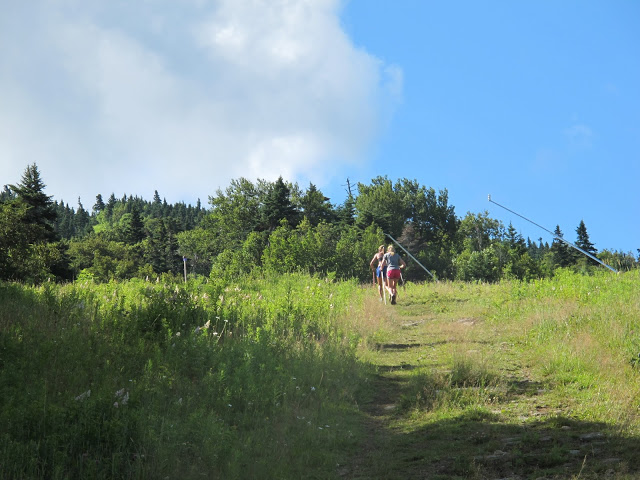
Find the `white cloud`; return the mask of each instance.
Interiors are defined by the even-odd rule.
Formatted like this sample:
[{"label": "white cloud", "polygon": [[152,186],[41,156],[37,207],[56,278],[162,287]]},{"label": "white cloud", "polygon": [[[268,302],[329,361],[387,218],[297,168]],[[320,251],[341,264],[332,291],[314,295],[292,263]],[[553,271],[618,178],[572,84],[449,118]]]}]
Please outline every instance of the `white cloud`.
[{"label": "white cloud", "polygon": [[571,147],[586,148],[591,146],[594,137],[594,133],[591,128],[583,124],[575,124],[565,130],[564,133],[569,142]]},{"label": "white cloud", "polygon": [[355,47],[340,28],[338,0],[252,0],[125,2],[70,0],[58,2],[32,1],[29,7],[11,7],[0,22],[0,91],[10,93],[0,102],[0,164],[3,184],[17,182],[26,165],[36,161],[48,186],[47,193],[75,205],[75,197],[81,194],[85,207],[92,205],[95,194],[130,193],[150,198],[155,188],[170,201],[204,199],[236,177],[308,179],[319,184],[337,174],[343,165],[359,163],[402,94],[402,71]]}]

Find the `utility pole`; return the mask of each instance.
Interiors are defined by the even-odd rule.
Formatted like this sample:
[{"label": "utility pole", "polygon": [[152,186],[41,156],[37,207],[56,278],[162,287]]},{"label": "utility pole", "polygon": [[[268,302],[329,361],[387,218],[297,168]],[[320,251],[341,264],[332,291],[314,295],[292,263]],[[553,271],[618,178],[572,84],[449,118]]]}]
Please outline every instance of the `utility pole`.
[{"label": "utility pole", "polygon": [[187,259],[184,255],[183,257],[184,269],[184,281],[186,284],[187,280]]}]

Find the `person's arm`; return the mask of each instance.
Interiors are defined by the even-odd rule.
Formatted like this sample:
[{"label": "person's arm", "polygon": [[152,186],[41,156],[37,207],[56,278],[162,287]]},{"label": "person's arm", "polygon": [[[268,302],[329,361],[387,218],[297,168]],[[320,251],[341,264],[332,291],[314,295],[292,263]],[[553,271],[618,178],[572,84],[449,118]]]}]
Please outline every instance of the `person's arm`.
[{"label": "person's arm", "polygon": [[373,270],[375,268],[374,265],[375,260],[376,262],[377,256],[378,255],[374,255],[374,256],[371,261],[370,264],[370,269]]},{"label": "person's arm", "polygon": [[406,266],[406,262],[402,259],[404,258],[400,257],[400,268],[405,268]]}]

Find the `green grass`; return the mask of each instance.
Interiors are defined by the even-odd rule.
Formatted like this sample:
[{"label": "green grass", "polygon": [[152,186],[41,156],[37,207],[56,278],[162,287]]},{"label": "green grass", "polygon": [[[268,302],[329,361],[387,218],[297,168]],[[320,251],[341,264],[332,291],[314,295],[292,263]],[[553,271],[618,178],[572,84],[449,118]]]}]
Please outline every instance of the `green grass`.
[{"label": "green grass", "polygon": [[640,277],[637,271],[622,275],[605,274],[585,277],[565,272],[553,279],[529,283],[505,282],[496,285],[452,283],[408,285],[392,314],[375,335],[375,343],[360,350],[360,358],[377,366],[376,391],[364,411],[375,428],[348,478],[598,478],[640,478],[640,459],[636,453],[640,444],[640,368],[634,360],[640,351]]},{"label": "green grass", "polygon": [[332,283],[322,279],[291,275],[234,285],[195,283],[185,285],[132,282],[97,285],[87,283],[59,286],[48,284],[38,288],[4,284],[0,288],[0,478],[186,478],[299,478],[310,470],[332,469],[353,441],[354,416],[348,414],[362,379],[355,355],[357,335],[342,330],[337,319],[358,308],[360,290],[352,283]]},{"label": "green grass", "polygon": [[374,288],[301,275],[248,279],[232,284],[198,281],[183,284],[134,281],[98,285],[89,282],[33,287],[15,284],[0,284],[0,478],[271,478],[275,479],[516,478],[640,478],[640,364],[640,274],[636,271],[614,276],[608,272],[588,277],[562,271],[555,278],[533,282],[407,284],[394,307],[379,302]]}]

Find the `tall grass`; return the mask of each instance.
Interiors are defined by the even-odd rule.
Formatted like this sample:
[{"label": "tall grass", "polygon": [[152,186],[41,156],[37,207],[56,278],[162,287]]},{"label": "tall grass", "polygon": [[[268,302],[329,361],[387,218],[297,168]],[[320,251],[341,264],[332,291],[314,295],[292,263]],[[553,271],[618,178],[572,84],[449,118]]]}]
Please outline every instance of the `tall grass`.
[{"label": "tall grass", "polygon": [[102,284],[83,283],[30,287],[14,284],[0,284],[0,478],[247,478],[301,478],[311,469],[332,468],[353,439],[354,426],[343,423],[344,409],[352,408],[360,381],[355,352],[359,337],[342,329],[341,321],[361,305],[361,291],[353,282],[335,282],[296,274],[229,285],[191,281],[188,285],[137,281]]},{"label": "tall grass", "polygon": [[[514,363],[527,371],[558,398],[567,401],[572,415],[580,419],[604,422],[615,427],[619,434],[640,434],[639,410],[640,404],[640,272],[636,270],[618,275],[606,271],[587,276],[561,270],[554,278],[531,282],[505,281],[498,284],[465,284],[460,282],[410,286],[407,290],[407,311],[421,307],[427,318],[437,319],[430,332],[439,331],[442,338],[473,345],[478,351],[472,354],[468,348],[455,352],[455,346],[449,347],[449,358],[440,358],[440,362],[451,366],[445,374],[427,369],[416,369],[413,373],[413,386],[404,404],[418,406],[426,401],[430,408],[447,403],[442,401],[447,389],[460,384],[473,384],[488,392],[505,391],[508,372],[498,370]],[[479,330],[462,326],[467,322],[482,322],[484,328]],[[439,391],[439,404],[433,394],[425,394],[430,389]],[[486,401],[476,394],[479,406]],[[464,380],[455,382],[457,375]]]}]

